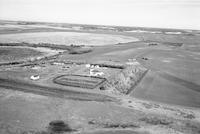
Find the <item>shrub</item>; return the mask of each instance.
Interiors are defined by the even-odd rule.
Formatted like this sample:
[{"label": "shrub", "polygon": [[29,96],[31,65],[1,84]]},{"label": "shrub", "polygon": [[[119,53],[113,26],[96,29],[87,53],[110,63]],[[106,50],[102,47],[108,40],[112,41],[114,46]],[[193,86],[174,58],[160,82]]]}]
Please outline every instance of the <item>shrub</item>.
[{"label": "shrub", "polygon": [[122,72],[118,74],[109,80],[108,81],[109,84],[113,87],[115,87],[113,88],[121,93],[126,94],[128,94],[134,87],[135,86],[136,86],[139,81],[140,81],[147,71],[144,67],[140,66],[128,66],[128,67],[121,71]]},{"label": "shrub", "polygon": [[69,50],[69,54],[82,54],[92,52],[92,49],[80,48],[74,48]]}]

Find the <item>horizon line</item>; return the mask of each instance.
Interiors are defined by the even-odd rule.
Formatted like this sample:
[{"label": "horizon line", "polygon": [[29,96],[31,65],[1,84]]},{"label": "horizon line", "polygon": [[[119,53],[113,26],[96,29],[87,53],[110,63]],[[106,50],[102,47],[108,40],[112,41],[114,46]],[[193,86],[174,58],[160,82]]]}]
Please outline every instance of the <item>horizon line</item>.
[{"label": "horizon line", "polygon": [[141,28],[145,28],[149,29],[147,28],[158,29],[164,29],[168,30],[166,29],[171,30],[169,29],[173,30],[171,29],[176,30],[186,30],[199,31],[200,29],[195,29],[185,28],[181,28],[165,27],[159,27],[143,26],[132,26],[128,25],[130,26],[126,25],[115,25],[101,24],[97,24],[85,23],[81,23],[67,22],[63,22],[47,21],[40,21],[32,20],[34,21],[28,20],[21,20],[5,19],[0,19],[0,21],[7,21],[18,22],[22,21],[20,22],[29,22],[44,23],[52,23],[63,24],[67,24],[82,25],[88,25],[99,26],[103,26],[118,27],[134,27]]}]

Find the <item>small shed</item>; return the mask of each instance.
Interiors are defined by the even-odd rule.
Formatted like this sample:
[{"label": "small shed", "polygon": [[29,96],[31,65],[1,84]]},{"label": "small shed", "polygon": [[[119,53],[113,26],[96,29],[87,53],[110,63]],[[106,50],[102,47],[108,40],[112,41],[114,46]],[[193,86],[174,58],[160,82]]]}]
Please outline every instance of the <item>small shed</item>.
[{"label": "small shed", "polygon": [[36,80],[40,79],[40,76],[38,75],[33,75],[29,78],[32,80]]}]

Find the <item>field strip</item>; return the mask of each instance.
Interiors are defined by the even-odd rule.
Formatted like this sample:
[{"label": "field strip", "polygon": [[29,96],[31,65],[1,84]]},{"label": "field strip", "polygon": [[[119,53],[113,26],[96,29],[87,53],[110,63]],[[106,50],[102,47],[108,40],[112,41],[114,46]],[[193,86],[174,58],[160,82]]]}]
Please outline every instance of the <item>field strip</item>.
[{"label": "field strip", "polygon": [[66,89],[60,88],[37,85],[35,84],[26,83],[21,81],[8,79],[0,78],[0,87],[8,89],[21,91],[26,92],[35,93],[33,94],[38,94],[46,96],[50,96],[62,98],[78,100],[91,101],[97,101],[101,102],[110,101],[116,101],[116,99],[112,97],[106,95],[91,93],[75,91],[69,90],[65,88]]}]

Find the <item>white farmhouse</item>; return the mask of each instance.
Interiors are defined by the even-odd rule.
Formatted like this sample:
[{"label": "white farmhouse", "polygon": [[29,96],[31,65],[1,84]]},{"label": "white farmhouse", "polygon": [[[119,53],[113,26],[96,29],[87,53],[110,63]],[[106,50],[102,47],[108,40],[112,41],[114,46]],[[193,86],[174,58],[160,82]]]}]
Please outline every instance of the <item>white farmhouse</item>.
[{"label": "white farmhouse", "polygon": [[104,75],[104,73],[100,71],[94,69],[90,69],[90,74],[88,75],[93,76],[100,76]]}]

